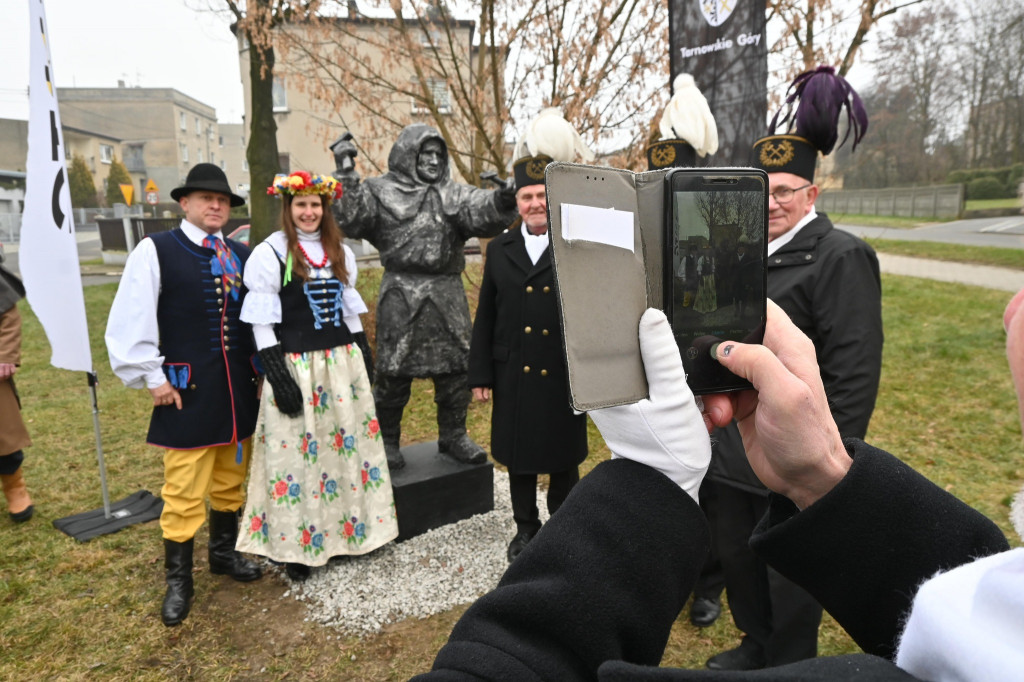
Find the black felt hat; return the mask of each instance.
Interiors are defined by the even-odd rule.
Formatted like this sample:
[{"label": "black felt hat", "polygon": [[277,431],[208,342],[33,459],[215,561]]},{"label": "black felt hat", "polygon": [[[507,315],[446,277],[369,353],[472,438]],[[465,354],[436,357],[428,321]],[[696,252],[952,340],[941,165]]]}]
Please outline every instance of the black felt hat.
[{"label": "black felt hat", "polygon": [[752,165],[769,173],[778,172],[792,173],[813,183],[819,151],[806,139],[797,135],[785,134],[767,136],[754,142],[754,157]]},{"label": "black felt hat", "polygon": [[233,193],[224,172],[214,164],[206,163],[200,163],[191,168],[183,185],[174,189],[170,193],[172,199],[176,201],[194,191],[212,191],[230,196],[230,207],[237,207],[245,204],[245,199]]},{"label": "black felt hat", "polygon": [[538,155],[525,157],[518,160],[513,164],[513,174],[515,181],[515,186],[517,190],[527,186],[538,184],[543,185],[545,182],[545,167],[554,160],[550,156],[543,154]]},{"label": "black felt hat", "polygon": [[656,170],[673,167],[692,167],[697,165],[697,153],[695,148],[686,141],[681,139],[662,139],[648,145],[646,152],[648,164],[648,170]]}]

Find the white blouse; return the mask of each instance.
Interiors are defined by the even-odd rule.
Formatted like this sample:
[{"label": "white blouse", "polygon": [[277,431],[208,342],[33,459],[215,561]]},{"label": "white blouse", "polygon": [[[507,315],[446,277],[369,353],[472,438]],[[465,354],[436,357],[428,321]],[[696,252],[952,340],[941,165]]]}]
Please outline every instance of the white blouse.
[{"label": "white blouse", "polygon": [[[280,293],[282,287],[281,264],[287,256],[287,239],[282,230],[274,233],[254,248],[246,264],[243,279],[248,290],[239,317],[252,325],[257,348],[261,350],[279,343],[272,326],[282,321]],[[363,330],[359,314],[368,312],[368,308],[355,287],[357,276],[357,266],[354,254],[348,246],[343,244],[348,279],[342,293],[342,308],[343,320],[350,332],[354,334]],[[324,256],[319,232],[307,233],[299,231],[298,236],[303,248],[311,259],[319,262]],[[311,277],[324,279],[333,276],[329,261],[324,268],[317,268],[307,263]]]}]

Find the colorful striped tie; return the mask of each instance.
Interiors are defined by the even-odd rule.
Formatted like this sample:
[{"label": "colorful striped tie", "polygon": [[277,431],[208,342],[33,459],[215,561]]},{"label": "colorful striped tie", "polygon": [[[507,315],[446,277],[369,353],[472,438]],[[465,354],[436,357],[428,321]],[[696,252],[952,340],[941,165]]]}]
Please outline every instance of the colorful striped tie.
[{"label": "colorful striped tie", "polygon": [[203,246],[215,251],[215,255],[211,260],[211,272],[215,275],[220,275],[226,290],[234,300],[238,300],[241,283],[240,265],[233,251],[220,239],[214,236],[207,236],[203,241]]}]

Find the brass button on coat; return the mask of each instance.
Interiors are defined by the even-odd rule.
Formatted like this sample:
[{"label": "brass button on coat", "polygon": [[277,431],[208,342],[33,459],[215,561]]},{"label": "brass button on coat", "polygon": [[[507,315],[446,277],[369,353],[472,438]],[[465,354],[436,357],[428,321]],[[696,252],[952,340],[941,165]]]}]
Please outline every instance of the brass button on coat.
[{"label": "brass button on coat", "polygon": [[525,333],[528,334],[532,333],[532,329],[530,326],[526,326],[524,330]]},{"label": "brass button on coat", "polygon": [[542,369],[541,371],[541,375],[543,376],[547,376],[548,375],[548,371],[546,369]]},{"label": "brass button on coat", "polygon": [[532,369],[528,366],[524,366],[523,371],[525,373],[529,373],[531,370]]},{"label": "brass button on coat", "polygon": [[527,286],[525,290],[527,294],[528,293],[532,293],[533,291],[533,287],[531,286]]},{"label": "brass button on coat", "polygon": [[543,328],[542,333],[545,336],[549,335],[549,330]]},{"label": "brass button on coat", "polygon": [[550,293],[550,286],[545,286],[543,289],[543,293]]}]

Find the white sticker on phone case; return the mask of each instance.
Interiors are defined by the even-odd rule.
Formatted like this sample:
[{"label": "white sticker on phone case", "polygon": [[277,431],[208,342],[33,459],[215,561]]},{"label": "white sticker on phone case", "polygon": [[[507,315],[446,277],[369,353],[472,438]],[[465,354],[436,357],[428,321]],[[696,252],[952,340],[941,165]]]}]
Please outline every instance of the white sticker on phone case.
[{"label": "white sticker on phone case", "polygon": [[633,212],[564,203],[561,206],[562,236],[566,241],[581,240],[594,242],[634,251],[634,216]]}]

